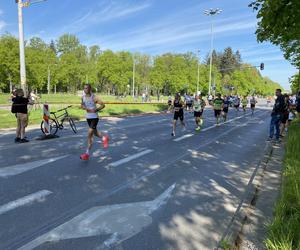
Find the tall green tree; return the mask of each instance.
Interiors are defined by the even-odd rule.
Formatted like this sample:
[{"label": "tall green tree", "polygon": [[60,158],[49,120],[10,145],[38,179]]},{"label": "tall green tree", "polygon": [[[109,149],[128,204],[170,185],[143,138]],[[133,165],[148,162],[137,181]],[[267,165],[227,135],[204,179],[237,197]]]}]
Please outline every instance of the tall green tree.
[{"label": "tall green tree", "polygon": [[75,50],[80,46],[80,42],[78,38],[74,35],[69,34],[65,34],[61,36],[60,36],[57,41],[56,48],[57,48],[57,52],[62,53],[62,54],[71,52]]},{"label": "tall green tree", "polygon": [[258,23],[258,27],[256,32],[257,38],[259,42],[269,41],[275,45],[279,45],[284,53],[284,57],[288,60],[294,65],[298,68],[300,68],[300,0],[254,0],[249,6],[253,8],[257,13]]},{"label": "tall green tree", "polygon": [[7,34],[6,34],[0,37],[0,87],[5,91],[9,91],[10,89],[10,85],[18,85],[20,81],[19,78],[19,67],[20,69],[19,60],[19,45],[18,41],[14,36]]}]

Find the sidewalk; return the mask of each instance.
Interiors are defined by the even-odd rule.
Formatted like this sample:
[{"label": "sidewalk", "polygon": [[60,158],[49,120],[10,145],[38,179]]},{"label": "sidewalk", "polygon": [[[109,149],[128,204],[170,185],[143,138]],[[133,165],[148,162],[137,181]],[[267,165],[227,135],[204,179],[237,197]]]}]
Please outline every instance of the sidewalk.
[{"label": "sidewalk", "polygon": [[283,161],[284,151],[284,143],[272,146],[273,150],[271,158],[267,164],[263,174],[261,183],[257,187],[256,197],[253,202],[241,231],[240,236],[240,249],[247,250],[260,250],[265,249],[264,245],[264,241],[266,237],[267,233],[267,224],[272,220],[274,208],[279,195],[280,195],[281,186]]}]

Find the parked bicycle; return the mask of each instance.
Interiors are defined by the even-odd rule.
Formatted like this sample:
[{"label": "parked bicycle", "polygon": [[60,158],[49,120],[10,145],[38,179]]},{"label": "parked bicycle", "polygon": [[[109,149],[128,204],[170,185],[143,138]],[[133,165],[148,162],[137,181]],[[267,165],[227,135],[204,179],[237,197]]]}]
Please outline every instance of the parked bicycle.
[{"label": "parked bicycle", "polygon": [[[64,123],[66,120],[69,124],[74,133],[77,133],[77,129],[74,121],[70,116],[68,112],[68,108],[70,108],[73,106],[68,106],[68,107],[58,110],[55,112],[50,112],[50,114],[52,117],[50,116],[49,122],[50,128],[50,133],[51,135],[55,135],[57,133],[58,129],[62,130],[64,127]],[[45,133],[44,128],[44,121],[42,121],[41,124],[41,129],[43,133]],[[63,112],[62,114],[58,114],[56,113],[60,113]]]}]

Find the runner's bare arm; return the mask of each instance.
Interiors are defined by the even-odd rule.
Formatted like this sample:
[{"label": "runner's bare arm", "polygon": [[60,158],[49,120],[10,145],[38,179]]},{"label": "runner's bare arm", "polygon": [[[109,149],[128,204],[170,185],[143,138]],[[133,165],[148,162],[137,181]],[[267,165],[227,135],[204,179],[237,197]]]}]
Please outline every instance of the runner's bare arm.
[{"label": "runner's bare arm", "polygon": [[95,103],[99,105],[99,106],[96,111],[96,112],[100,111],[105,108],[105,104],[104,103],[100,98],[96,96],[95,99]]}]

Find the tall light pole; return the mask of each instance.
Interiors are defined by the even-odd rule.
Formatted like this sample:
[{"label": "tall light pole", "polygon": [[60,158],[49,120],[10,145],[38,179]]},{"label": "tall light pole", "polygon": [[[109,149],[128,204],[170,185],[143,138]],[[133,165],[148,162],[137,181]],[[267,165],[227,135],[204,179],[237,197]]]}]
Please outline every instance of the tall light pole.
[{"label": "tall light pole", "polygon": [[133,71],[132,86],[132,96],[135,97],[135,65],[136,61],[135,63],[135,58],[133,55]]},{"label": "tall light pole", "polygon": [[[208,93],[210,96],[211,92],[211,88],[212,74],[212,60],[213,44],[213,18],[211,21],[211,37],[210,54],[210,66],[209,83],[209,91]],[[214,16],[221,13],[222,11],[222,10],[218,8],[214,9],[211,8],[210,10],[205,10],[204,13],[205,15],[213,17]]]},{"label": "tall light pole", "polygon": [[23,21],[22,7],[27,7],[30,5],[45,1],[47,0],[28,0],[24,2],[22,1],[24,0],[15,0],[15,1],[18,5],[18,19],[19,35],[19,39],[20,59],[20,75],[21,87],[23,90],[26,97],[27,95],[26,75],[25,56],[24,40]]},{"label": "tall light pole", "polygon": [[200,74],[200,50],[196,51],[198,52],[198,58],[197,63],[198,61],[197,70],[197,91],[196,95],[200,94],[199,93],[199,88]]},{"label": "tall light pole", "polygon": [[25,59],[24,39],[23,24],[23,20],[22,9],[24,5],[23,4],[22,0],[16,0],[16,1],[18,4],[18,17],[19,35],[19,40],[20,58],[20,75],[21,87],[23,90],[26,97],[27,95],[26,76]]}]

